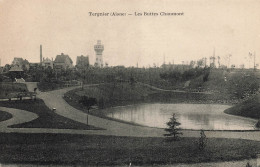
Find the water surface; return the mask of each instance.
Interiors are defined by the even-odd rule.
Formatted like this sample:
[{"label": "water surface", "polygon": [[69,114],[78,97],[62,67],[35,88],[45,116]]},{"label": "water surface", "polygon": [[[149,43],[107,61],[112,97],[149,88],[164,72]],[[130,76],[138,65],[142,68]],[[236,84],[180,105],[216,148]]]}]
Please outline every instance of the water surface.
[{"label": "water surface", "polygon": [[253,119],[236,116],[225,114],[223,111],[231,106],[228,105],[210,104],[163,104],[157,103],[153,104],[142,104],[106,109],[108,112],[107,116],[113,118],[152,127],[166,128],[166,121],[167,123],[174,112],[177,119],[181,124],[180,128],[187,129],[192,129],[197,130],[201,129],[208,130],[253,130],[254,126],[257,121]]}]

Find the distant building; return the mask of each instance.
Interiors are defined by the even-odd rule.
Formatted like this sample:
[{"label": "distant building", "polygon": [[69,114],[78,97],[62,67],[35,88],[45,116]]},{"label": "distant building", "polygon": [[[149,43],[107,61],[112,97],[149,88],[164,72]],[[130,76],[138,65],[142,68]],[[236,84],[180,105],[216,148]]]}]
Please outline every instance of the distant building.
[{"label": "distant building", "polygon": [[76,65],[77,68],[79,69],[88,68],[89,66],[89,58],[90,57],[86,56],[80,55],[82,56],[77,56]]},{"label": "distant building", "polygon": [[42,63],[41,63],[44,68],[46,68],[51,67],[49,68],[53,69],[53,64],[54,64],[53,60],[52,60],[48,58],[43,58]]},{"label": "distant building", "polygon": [[73,67],[73,62],[69,56],[62,53],[60,54],[62,55],[57,55],[56,57],[53,66],[54,64],[54,69],[59,70],[63,69],[64,70],[68,69]]},{"label": "distant building", "polygon": [[23,69],[24,70],[29,70],[30,67],[29,64],[28,60],[25,59],[25,60],[22,58],[15,57],[13,61],[12,62],[12,66],[17,66]]},{"label": "distant building", "polygon": [[4,71],[4,67],[0,67],[0,73],[1,75]]},{"label": "distant building", "polygon": [[22,65],[23,61],[23,59],[22,58],[14,57],[13,62],[12,60],[12,65],[18,65],[18,66]]},{"label": "distant building", "polygon": [[103,67],[103,59],[102,54],[104,49],[104,45],[102,45],[100,40],[98,40],[96,45],[94,45],[94,49],[96,53],[96,57],[95,66],[98,67]]}]

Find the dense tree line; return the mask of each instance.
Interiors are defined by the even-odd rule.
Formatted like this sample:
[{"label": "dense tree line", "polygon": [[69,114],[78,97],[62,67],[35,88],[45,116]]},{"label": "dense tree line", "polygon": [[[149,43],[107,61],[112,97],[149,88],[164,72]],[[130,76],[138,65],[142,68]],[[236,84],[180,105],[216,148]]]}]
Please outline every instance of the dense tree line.
[{"label": "dense tree line", "polygon": [[160,74],[160,77],[165,80],[169,80],[171,82],[183,81],[187,81],[198,77],[202,75],[203,75],[203,81],[207,81],[210,72],[210,68],[192,68],[194,69],[189,69],[183,72],[175,70],[171,70],[164,72]]}]

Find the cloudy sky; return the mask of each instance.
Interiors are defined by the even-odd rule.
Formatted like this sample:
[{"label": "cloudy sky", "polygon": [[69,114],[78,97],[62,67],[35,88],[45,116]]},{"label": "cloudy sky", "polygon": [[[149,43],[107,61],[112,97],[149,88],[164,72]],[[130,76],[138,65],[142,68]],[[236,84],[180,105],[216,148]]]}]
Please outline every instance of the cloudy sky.
[{"label": "cloudy sky", "polygon": [[[165,62],[181,63],[183,61],[196,60],[200,58],[212,56],[214,48],[216,56],[222,57],[223,65],[225,55],[232,54],[232,62],[237,65],[244,63],[247,67],[250,64],[246,58],[249,52],[256,52],[257,63],[260,63],[260,0],[231,0],[227,1],[219,0],[159,0],[85,0],[0,0],[0,51],[1,65],[11,62],[14,57],[21,57],[33,62],[39,62],[39,45],[43,44],[43,56],[51,58],[62,52],[70,55],[75,64],[77,55],[89,55],[91,64],[93,64],[95,59],[95,53],[93,47],[97,40],[101,40],[105,47],[103,54],[104,61],[111,65],[115,65],[136,66],[138,61],[139,66],[157,65],[161,65],[165,55]],[[141,13],[148,12],[160,13],[161,12],[184,12],[184,16],[134,16],[135,12]],[[110,12],[126,13],[126,16],[100,16],[102,17],[89,16],[89,12],[99,13],[103,12],[112,13]]]}]

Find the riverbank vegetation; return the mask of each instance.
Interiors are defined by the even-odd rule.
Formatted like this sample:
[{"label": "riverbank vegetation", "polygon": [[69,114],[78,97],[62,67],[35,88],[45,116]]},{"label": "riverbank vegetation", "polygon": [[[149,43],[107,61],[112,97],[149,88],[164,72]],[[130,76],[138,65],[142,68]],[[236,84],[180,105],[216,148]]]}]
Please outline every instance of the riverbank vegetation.
[{"label": "riverbank vegetation", "polygon": [[46,106],[44,102],[40,99],[35,100],[37,101],[30,100],[16,101],[10,101],[0,102],[0,106],[4,107],[20,109],[35,113],[39,116],[38,118],[29,122],[24,123],[10,126],[10,127],[15,128],[43,128],[64,129],[75,129],[90,130],[94,130],[99,129],[101,128],[96,128],[92,126],[89,126],[85,124],[66,118],[57,114]]},{"label": "riverbank vegetation", "polygon": [[102,165],[129,165],[130,163],[133,165],[150,165],[163,164],[186,163],[238,160],[245,159],[255,158],[260,148],[260,142],[237,139],[229,139],[211,138],[207,139],[207,147],[205,147],[203,151],[200,151],[198,145],[198,138],[182,138],[182,140],[169,143],[163,138],[151,138],[129,137],[104,136],[92,135],[80,135],[58,134],[33,134],[11,133],[1,133],[0,138],[0,147],[1,151],[0,158],[0,163],[17,163],[40,164],[55,164],[78,165],[93,165],[97,166]]}]

